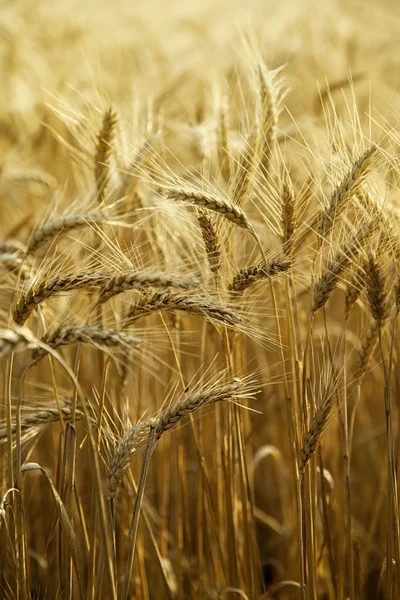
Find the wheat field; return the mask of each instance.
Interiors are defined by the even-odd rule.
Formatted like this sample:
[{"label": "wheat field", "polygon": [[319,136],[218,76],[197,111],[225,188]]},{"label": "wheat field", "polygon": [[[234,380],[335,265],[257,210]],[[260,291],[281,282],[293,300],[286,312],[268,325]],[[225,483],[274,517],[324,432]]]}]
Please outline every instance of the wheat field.
[{"label": "wheat field", "polygon": [[0,600],[106,599],[389,600],[400,598],[399,452],[400,448],[400,344],[397,336],[400,294],[400,13],[396,2],[380,0],[185,1],[129,3],[123,0],[17,0],[0,5],[0,367]]}]

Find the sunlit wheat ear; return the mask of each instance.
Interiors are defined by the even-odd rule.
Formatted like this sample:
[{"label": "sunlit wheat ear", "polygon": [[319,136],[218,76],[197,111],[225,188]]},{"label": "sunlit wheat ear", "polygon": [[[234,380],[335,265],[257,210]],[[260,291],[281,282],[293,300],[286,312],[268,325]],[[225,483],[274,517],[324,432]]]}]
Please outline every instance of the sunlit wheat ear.
[{"label": "sunlit wheat ear", "polygon": [[288,270],[291,266],[292,262],[287,256],[283,256],[272,259],[265,264],[255,265],[246,267],[237,272],[227,288],[232,292],[242,292],[247,288],[260,280],[272,278]]},{"label": "sunlit wheat ear", "polygon": [[293,238],[297,225],[296,202],[293,188],[286,175],[284,178],[282,185],[282,193],[281,197],[282,207],[282,214],[281,218],[282,230],[282,244],[284,253],[291,258],[293,254]]},{"label": "sunlit wheat ear", "polygon": [[263,174],[268,175],[270,169],[272,156],[274,145],[276,129],[278,124],[278,113],[276,92],[272,83],[271,76],[268,72],[264,64],[260,63],[258,68],[260,85],[260,93],[262,105],[261,124],[260,132],[261,134],[260,155],[261,159],[260,164]]},{"label": "sunlit wheat ear", "polygon": [[14,254],[0,253],[0,269],[4,269],[6,271],[15,275],[19,275],[25,279],[30,277],[32,272],[31,266],[24,261],[24,259]]},{"label": "sunlit wheat ear", "polygon": [[52,240],[61,233],[80,229],[84,227],[93,224],[105,222],[107,219],[107,215],[101,211],[93,211],[93,212],[78,214],[73,214],[58,218],[45,224],[33,232],[28,239],[27,246],[27,253],[32,254],[45,243]]},{"label": "sunlit wheat ear", "polygon": [[359,380],[363,379],[367,372],[371,360],[377,347],[379,339],[379,328],[377,321],[373,320],[369,325],[363,335],[361,342],[361,348],[353,367],[354,379]]},{"label": "sunlit wheat ear", "polygon": [[174,311],[180,311],[199,316],[225,325],[232,326],[240,325],[243,321],[237,314],[230,310],[225,308],[215,301],[199,295],[180,294],[169,290],[164,291],[157,291],[152,294],[146,295],[128,311],[125,322],[128,324],[134,322],[140,318],[165,310]]},{"label": "sunlit wheat ear", "polygon": [[334,385],[333,383],[325,389],[321,402],[312,420],[310,428],[306,433],[303,438],[300,454],[300,467],[299,465],[300,476],[302,476],[311,458],[321,444],[323,434],[329,421],[335,402],[335,396]]},{"label": "sunlit wheat ear", "polygon": [[216,212],[234,224],[249,231],[257,243],[264,261],[267,262],[261,242],[253,227],[249,221],[244,211],[236,204],[227,198],[198,191],[191,189],[176,188],[168,190],[167,199],[185,202],[210,211]]},{"label": "sunlit wheat ear", "polygon": [[347,319],[353,307],[357,301],[360,296],[365,284],[364,277],[365,279],[365,274],[364,269],[360,266],[356,266],[349,281],[346,286],[345,293],[345,318]]},{"label": "sunlit wheat ear", "polygon": [[378,262],[375,254],[371,252],[364,266],[366,277],[366,290],[368,300],[373,317],[377,323],[378,327],[381,328],[387,316],[387,294],[386,283],[383,272]]},{"label": "sunlit wheat ear", "polygon": [[226,182],[230,181],[232,171],[231,164],[229,133],[230,126],[229,119],[229,109],[228,98],[223,98],[221,104],[219,115],[218,140],[218,153],[222,176]]},{"label": "sunlit wheat ear", "polygon": [[114,138],[117,119],[116,113],[110,108],[104,114],[101,127],[98,133],[96,147],[94,162],[94,170],[95,180],[98,192],[98,198],[100,202],[105,199],[109,190],[109,186],[111,174],[111,170],[110,166],[112,153],[112,143]]},{"label": "sunlit wheat ear", "polygon": [[108,472],[109,494],[111,498],[115,497],[124,476],[129,466],[129,462],[136,452],[143,448],[151,427],[156,429],[157,439],[177,424],[186,416],[201,408],[217,402],[245,399],[251,399],[256,391],[255,385],[248,381],[235,380],[230,383],[223,385],[219,384],[203,388],[193,393],[186,393],[175,403],[151,417],[139,422],[136,426],[126,432],[119,443],[111,460]]},{"label": "sunlit wheat ear", "polygon": [[[39,407],[35,410],[24,411],[21,416],[21,440],[23,443],[34,437],[49,424],[60,421],[60,413],[57,407],[48,406],[44,407]],[[66,421],[70,420],[72,416],[71,403],[65,400],[60,406],[61,415],[62,419]],[[6,424],[0,426],[0,444],[5,442],[7,438],[8,432]],[[83,412],[79,409],[75,409],[75,419],[79,420],[83,419]],[[16,424],[12,423],[11,431],[14,436],[16,432]]]},{"label": "sunlit wheat ear", "polygon": [[37,341],[33,334],[29,329],[23,327],[19,327],[14,329],[0,329],[0,358],[6,356],[11,353],[34,348],[36,347]]},{"label": "sunlit wheat ear", "polygon": [[371,223],[365,227],[341,249],[336,254],[332,260],[328,265],[315,285],[313,297],[312,312],[315,313],[325,305],[332,293],[338,284],[343,273],[348,267],[360,251],[363,243],[367,239],[371,229]]},{"label": "sunlit wheat ear", "polygon": [[200,227],[210,269],[214,274],[218,273],[222,263],[221,256],[221,249],[218,241],[218,237],[215,225],[211,217],[204,210],[200,209],[198,211],[198,222]]},{"label": "sunlit wheat ear", "polygon": [[[142,340],[126,333],[110,329],[103,329],[98,326],[89,326],[63,325],[53,330],[46,332],[40,341],[48,347],[53,349],[77,343],[94,345],[101,348],[117,348],[125,352],[127,352],[141,344]],[[42,358],[47,355],[48,351],[44,348],[38,348],[32,354],[32,359],[33,363],[37,363]]]},{"label": "sunlit wheat ear", "polygon": [[320,239],[329,234],[334,224],[335,220],[345,208],[352,196],[359,191],[371,169],[373,161],[377,154],[377,146],[371,145],[359,158],[354,161],[351,168],[339,184],[334,190],[331,196],[329,205],[325,211],[323,211],[321,215],[317,217],[318,223],[318,232]]},{"label": "sunlit wheat ear", "polygon": [[237,205],[226,198],[219,196],[209,194],[191,189],[175,188],[167,191],[166,195],[167,199],[181,202],[191,204],[204,209],[217,213],[238,226],[253,232],[253,228],[248,219],[244,211]]},{"label": "sunlit wheat ear", "polygon": [[27,246],[17,240],[7,240],[0,243],[0,254],[6,254],[13,255],[19,258],[24,258],[26,254],[27,250]]},{"label": "sunlit wheat ear", "polygon": [[252,177],[257,165],[259,148],[259,126],[255,126],[251,132],[245,144],[245,148],[241,156],[236,169],[236,174],[233,181],[232,192],[234,201],[237,206],[241,206],[249,196],[251,189]]},{"label": "sunlit wheat ear", "polygon": [[188,276],[184,278],[180,278],[176,276],[157,271],[149,270],[142,270],[118,275],[109,279],[101,289],[98,300],[99,304],[105,303],[113,297],[126,291],[150,287],[166,289],[167,288],[188,289],[199,286],[199,280],[193,276]]},{"label": "sunlit wheat ear", "polygon": [[93,271],[85,271],[77,274],[60,277],[55,276],[48,279],[40,280],[36,283],[31,284],[21,295],[13,311],[13,319],[16,324],[21,325],[26,321],[37,306],[47,299],[56,295],[74,290],[97,287],[103,284],[108,278],[105,273]]}]

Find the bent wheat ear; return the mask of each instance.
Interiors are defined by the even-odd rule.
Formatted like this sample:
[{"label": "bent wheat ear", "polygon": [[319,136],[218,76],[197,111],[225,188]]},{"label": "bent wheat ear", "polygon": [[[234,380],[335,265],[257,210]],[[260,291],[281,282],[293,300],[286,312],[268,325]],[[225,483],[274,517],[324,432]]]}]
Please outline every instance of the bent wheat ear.
[{"label": "bent wheat ear", "polygon": [[147,270],[122,274],[111,278],[107,282],[101,289],[98,301],[101,304],[106,302],[113,297],[126,291],[137,289],[150,287],[161,288],[171,288],[188,289],[199,285],[199,280],[191,275],[184,279],[175,278],[173,275]]},{"label": "bent wheat ear", "polygon": [[186,295],[174,293],[170,291],[157,291],[153,294],[145,297],[139,302],[132,306],[126,317],[126,322],[131,323],[142,317],[165,310],[187,312],[191,314],[202,316],[213,321],[232,326],[239,325],[242,321],[240,317],[232,311],[225,308],[216,302],[198,295]]},{"label": "bent wheat ear", "polygon": [[22,328],[8,329],[0,329],[0,358],[14,352],[21,350],[30,349],[36,347],[37,341],[33,334],[29,329],[20,327]]},{"label": "bent wheat ear", "polygon": [[273,277],[288,270],[291,266],[292,262],[287,256],[281,256],[283,257],[278,257],[269,261],[265,264],[249,266],[242,269],[235,275],[228,288],[231,292],[241,292],[251,285],[260,280]]},{"label": "bent wheat ear", "polygon": [[29,265],[24,263],[24,259],[15,254],[0,253],[0,267],[11,273],[16,275],[20,274],[22,278],[28,278],[31,273],[31,269]]},{"label": "bent wheat ear", "polygon": [[171,200],[185,202],[210,211],[216,212],[231,222],[241,227],[253,232],[253,228],[243,210],[238,206],[226,198],[190,189],[179,188],[168,190],[166,197]]},{"label": "bent wheat ear", "polygon": [[33,253],[40,247],[48,241],[56,237],[59,233],[78,229],[87,226],[87,225],[104,222],[107,218],[106,214],[100,211],[83,214],[69,215],[51,221],[39,228],[29,237],[27,244],[27,253]]},{"label": "bent wheat ear", "polygon": [[206,251],[210,269],[215,274],[218,272],[221,266],[221,249],[218,242],[218,238],[213,220],[207,215],[205,211],[200,209],[198,212],[198,221],[201,231]]},{"label": "bent wheat ear", "polygon": [[[115,330],[105,330],[97,326],[87,326],[63,325],[52,331],[47,332],[41,339],[41,343],[53,349],[76,343],[92,344],[100,347],[109,348],[118,348],[127,351],[139,345],[143,341],[135,337],[126,333]],[[36,363],[47,354],[46,348],[39,348],[33,352],[32,357],[33,362]]]},{"label": "bent wheat ear", "polygon": [[17,240],[7,240],[0,243],[0,254],[10,254],[22,259],[25,257],[27,250],[26,244],[23,244]]},{"label": "bent wheat ear", "polygon": [[[32,410],[21,415],[21,425],[22,441],[25,442],[32,437],[36,435],[42,429],[51,423],[58,422],[60,419],[60,413],[57,407],[46,406],[38,409],[36,411]],[[67,421],[72,417],[71,404],[66,402],[60,405],[61,417]],[[0,444],[6,441],[8,433],[7,426],[0,426]],[[76,408],[75,413],[76,420],[82,420],[84,415],[80,409]],[[16,424],[12,422],[11,429],[11,433],[15,435],[17,428]]]},{"label": "bent wheat ear", "polygon": [[227,401],[237,399],[248,399],[252,398],[256,390],[253,384],[249,382],[237,380],[225,385],[217,385],[210,387],[206,387],[192,394],[188,393],[170,407],[163,410],[154,416],[139,422],[136,426],[126,432],[119,443],[111,460],[108,472],[109,493],[111,498],[115,496],[129,465],[131,459],[136,452],[142,449],[149,434],[150,428],[154,428],[158,439],[167,431],[174,427],[177,423],[192,412],[216,402]]},{"label": "bent wheat ear", "polygon": [[107,278],[106,273],[85,271],[77,274],[63,277],[54,277],[40,281],[36,284],[32,284],[21,296],[16,305],[13,312],[13,319],[16,324],[21,325],[28,319],[35,307],[47,299],[58,294],[74,290],[100,286]]}]

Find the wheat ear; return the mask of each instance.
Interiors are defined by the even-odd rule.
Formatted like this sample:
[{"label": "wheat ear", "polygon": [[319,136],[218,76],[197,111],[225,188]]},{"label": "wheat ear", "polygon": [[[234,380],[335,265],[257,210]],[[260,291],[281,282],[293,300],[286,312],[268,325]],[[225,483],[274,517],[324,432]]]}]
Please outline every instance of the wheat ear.
[{"label": "wheat ear", "polygon": [[[49,424],[60,420],[60,412],[61,410],[61,417],[66,420],[71,419],[72,414],[71,405],[66,402],[60,406],[60,411],[57,407],[43,407],[35,411],[31,410],[21,416],[21,432],[23,432],[23,441],[26,441],[31,437],[36,435],[38,431],[45,427]],[[8,435],[8,430],[7,426],[2,426],[0,429],[0,444],[6,440]],[[75,411],[75,418],[80,421],[84,415],[82,411],[77,408]],[[11,424],[11,433],[15,435],[17,427],[15,422]]]},{"label": "wheat ear", "polygon": [[13,352],[34,348],[36,345],[37,341],[33,334],[29,329],[21,327],[22,328],[8,329],[0,329],[0,358],[5,356]]},{"label": "wheat ear", "polygon": [[23,324],[29,317],[34,309],[45,300],[58,294],[74,290],[98,286],[104,283],[107,277],[104,273],[92,271],[86,271],[76,274],[63,277],[55,276],[51,278],[43,280],[31,285],[27,290],[23,292],[16,305],[13,312],[13,320],[19,325]]},{"label": "wheat ear", "polygon": [[84,214],[68,215],[51,221],[34,231],[28,239],[27,246],[27,253],[31,254],[48,241],[56,237],[59,233],[79,229],[88,225],[97,223],[101,223],[108,219],[105,213],[101,211],[94,211]]},{"label": "wheat ear", "polygon": [[101,127],[98,133],[96,147],[94,163],[94,171],[98,194],[99,201],[104,200],[107,194],[111,177],[110,166],[112,151],[111,145],[114,137],[117,120],[116,113],[110,108],[104,113]]},{"label": "wheat ear", "polygon": [[262,171],[265,176],[269,173],[276,130],[278,123],[278,111],[276,94],[271,79],[264,65],[260,63],[258,68],[260,85],[260,92],[262,104],[261,131],[261,146],[260,150],[261,162],[260,166]]},{"label": "wheat ear", "polygon": [[132,323],[142,317],[165,310],[186,312],[191,314],[198,315],[225,325],[232,326],[239,325],[242,321],[240,317],[232,311],[225,308],[216,302],[198,295],[184,295],[167,290],[165,291],[157,291],[150,295],[146,295],[137,303],[131,307],[126,317],[126,323]]},{"label": "wheat ear", "polygon": [[282,233],[282,244],[284,253],[291,258],[293,254],[293,239],[297,224],[296,207],[295,197],[293,188],[286,178],[285,178],[282,185],[282,192],[281,196],[282,200],[282,211],[281,215]]},{"label": "wheat ear", "polygon": [[[40,341],[48,347],[53,349],[76,343],[82,343],[95,345],[103,348],[118,348],[124,351],[128,351],[133,348],[138,346],[143,341],[129,334],[111,329],[105,330],[98,326],[90,326],[62,325],[54,330],[46,332]],[[38,348],[32,354],[32,360],[36,363],[47,354],[46,348]]]},{"label": "wheat ear", "polygon": [[248,266],[240,270],[233,278],[228,287],[231,292],[242,292],[251,285],[263,279],[268,279],[287,271],[291,266],[291,261],[286,255],[281,257],[278,257],[269,261],[265,264]]},{"label": "wheat ear", "polygon": [[341,276],[350,263],[360,251],[361,245],[367,238],[370,232],[370,224],[364,228],[342,248],[341,247],[315,284],[313,297],[312,312],[315,313],[323,307],[338,284]]},{"label": "wheat ear", "polygon": [[317,409],[316,413],[312,419],[311,426],[304,436],[300,453],[300,462],[299,471],[301,476],[302,476],[311,458],[318,448],[321,442],[323,433],[328,423],[334,404],[335,397],[333,385],[329,385],[325,390],[321,404]]},{"label": "wheat ear", "polygon": [[359,158],[354,161],[351,168],[341,182],[334,190],[331,196],[330,203],[326,210],[319,217],[318,233],[321,238],[328,235],[334,224],[335,219],[340,215],[353,195],[359,191],[364,181],[370,170],[373,159],[377,152],[377,147],[371,144]]},{"label": "wheat ear", "polygon": [[188,289],[196,286],[200,283],[197,278],[193,276],[189,276],[184,279],[180,279],[168,274],[160,272],[148,270],[143,270],[118,275],[109,279],[101,289],[98,300],[99,304],[105,303],[110,299],[115,296],[126,291],[149,287],[162,288],[169,288]]},{"label": "wheat ear", "polygon": [[210,269],[214,274],[218,273],[221,266],[221,249],[218,241],[218,237],[214,223],[211,217],[203,210],[199,208],[198,215],[198,223],[200,227],[206,252]]},{"label": "wheat ear", "polygon": [[138,422],[135,426],[126,432],[117,446],[110,462],[108,473],[109,492],[111,499],[115,496],[129,465],[131,459],[136,452],[142,449],[149,434],[150,428],[154,428],[158,439],[186,416],[201,408],[217,402],[252,398],[255,391],[254,386],[248,382],[238,380],[224,385],[217,385],[203,388],[196,392],[184,394],[181,399],[168,408],[164,409],[154,416]]}]

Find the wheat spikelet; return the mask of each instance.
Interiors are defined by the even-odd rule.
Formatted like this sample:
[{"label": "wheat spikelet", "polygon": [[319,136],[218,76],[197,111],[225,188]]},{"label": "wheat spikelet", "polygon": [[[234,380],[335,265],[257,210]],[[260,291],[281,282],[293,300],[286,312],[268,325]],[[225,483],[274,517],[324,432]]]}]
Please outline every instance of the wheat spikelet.
[{"label": "wheat spikelet", "polygon": [[16,275],[20,274],[24,278],[28,278],[31,274],[31,269],[29,265],[24,263],[24,259],[14,254],[0,253],[0,266],[7,271]]},{"label": "wheat spikelet", "polygon": [[358,299],[363,289],[364,285],[363,276],[364,278],[365,273],[361,266],[357,266],[354,271],[350,280],[346,286],[345,295],[345,318],[347,319],[349,315],[351,310]]},{"label": "wheat spikelet", "polygon": [[137,271],[121,274],[111,278],[107,281],[100,291],[98,302],[101,304],[106,302],[113,297],[126,291],[148,287],[163,288],[169,288],[188,289],[197,286],[199,283],[198,279],[190,275],[184,279],[175,278],[174,276],[161,272],[149,270],[142,271]]},{"label": "wheat spikelet", "polygon": [[20,325],[25,322],[36,307],[45,300],[55,295],[73,290],[82,289],[102,285],[107,278],[106,273],[85,271],[76,274],[63,277],[55,276],[51,278],[40,281],[31,285],[27,290],[23,292],[16,305],[13,311],[13,318],[14,322]]},{"label": "wheat spikelet", "polygon": [[56,187],[57,183],[54,177],[47,173],[41,170],[37,169],[14,169],[8,173],[4,179],[4,183],[17,185],[36,184],[42,185],[50,189],[54,189]]},{"label": "wheat spikelet", "polygon": [[366,289],[367,295],[373,318],[375,319],[378,325],[380,329],[387,315],[387,307],[386,298],[387,294],[384,276],[377,262],[376,257],[372,252],[370,254],[364,268],[366,275]]},{"label": "wheat spikelet", "polygon": [[226,97],[221,103],[219,114],[219,129],[218,127],[219,141],[218,148],[219,160],[222,175],[226,182],[229,182],[231,177],[231,163],[229,137],[229,107],[228,100]]},{"label": "wheat spikelet", "polygon": [[377,147],[371,144],[359,158],[354,161],[351,168],[341,182],[334,190],[331,196],[329,207],[321,215],[316,217],[319,221],[318,228],[318,233],[320,237],[327,236],[334,224],[335,219],[339,216],[346,206],[351,197],[359,191],[365,179],[369,172],[373,159],[377,152]]},{"label": "wheat spikelet", "polygon": [[262,104],[261,133],[261,146],[260,150],[261,162],[260,166],[264,175],[268,174],[270,168],[271,158],[273,151],[273,146],[275,134],[278,123],[278,114],[276,94],[269,75],[264,65],[261,62],[258,66],[260,86],[260,92]]},{"label": "wheat spikelet", "polygon": [[[60,420],[60,413],[57,407],[46,406],[41,408],[39,407],[35,410],[24,411],[21,416],[21,425],[22,441],[25,442],[30,438],[36,436],[38,432],[49,424]],[[60,407],[61,415],[64,420],[68,421],[72,417],[71,403],[65,401]],[[6,425],[0,425],[0,444],[5,442],[7,438],[8,432]],[[83,417],[83,412],[79,409],[75,409],[75,416],[76,420],[81,420]],[[11,432],[14,436],[16,432],[16,424],[12,423]]]},{"label": "wheat spikelet", "polygon": [[108,191],[110,179],[110,162],[112,151],[111,146],[114,136],[117,119],[116,113],[110,108],[104,113],[101,129],[98,134],[95,154],[94,167],[95,179],[97,187],[99,200],[103,200],[106,196]]},{"label": "wheat spikelet", "polygon": [[[135,337],[126,333],[110,329],[105,330],[98,326],[90,326],[62,325],[53,330],[46,332],[43,336],[40,341],[48,347],[53,349],[72,344],[77,343],[93,344],[99,347],[110,348],[118,348],[124,351],[127,351],[139,345],[143,341]],[[32,354],[32,360],[35,364],[49,352],[44,348],[38,348]]]},{"label": "wheat spikelet", "polygon": [[5,356],[16,351],[34,348],[37,342],[31,331],[29,329],[21,327],[22,328],[8,329],[0,329],[0,358]]},{"label": "wheat spikelet", "polygon": [[198,221],[202,235],[210,269],[215,274],[218,272],[221,266],[221,251],[214,223],[210,216],[203,210],[198,210]]},{"label": "wheat spikelet", "polygon": [[0,243],[0,254],[6,254],[13,255],[19,258],[23,259],[25,257],[27,250],[27,246],[17,240],[6,240]]},{"label": "wheat spikelet", "polygon": [[285,179],[282,186],[282,215],[281,219],[282,227],[282,239],[283,251],[287,256],[291,257],[293,253],[293,238],[297,223],[296,222],[295,199],[294,192],[292,186]]},{"label": "wheat spikelet", "polygon": [[167,431],[174,427],[178,422],[191,413],[201,408],[217,402],[252,398],[256,388],[247,381],[234,380],[230,383],[222,385],[218,384],[210,387],[205,387],[194,393],[187,393],[170,407],[160,411],[157,415],[143,420],[125,433],[118,445],[111,459],[108,472],[109,494],[111,498],[115,497],[122,480],[128,468],[132,457],[143,445],[149,434],[150,428],[154,428],[158,439]]},{"label": "wheat spikelet", "polygon": [[62,232],[74,230],[84,227],[93,223],[100,223],[105,221],[107,217],[105,213],[100,211],[95,211],[85,214],[68,215],[54,220],[47,223],[32,233],[27,242],[27,253],[33,253],[49,240],[52,239]]},{"label": "wheat spikelet", "polygon": [[353,238],[344,247],[340,249],[324,271],[319,279],[315,284],[313,297],[312,312],[315,313],[323,307],[338,284],[343,273],[360,250],[361,245],[365,240],[369,234],[371,225],[367,225]]},{"label": "wheat spikelet", "polygon": [[311,458],[318,448],[321,442],[323,433],[328,423],[334,404],[335,395],[333,385],[330,385],[325,389],[322,401],[313,418],[309,429],[304,436],[300,452],[300,463],[299,470],[301,475],[303,474]]},{"label": "wheat spikelet", "polygon": [[236,206],[241,206],[248,197],[251,189],[251,179],[257,165],[257,161],[259,141],[259,127],[257,126],[253,128],[253,129],[246,143],[244,151],[241,156],[234,181],[233,188],[233,199]]},{"label": "wheat spikelet", "polygon": [[249,266],[242,269],[235,275],[228,288],[231,292],[242,292],[251,285],[260,280],[273,277],[288,270],[291,266],[291,260],[286,256],[282,256],[271,260],[264,264]]},{"label": "wheat spikelet", "polygon": [[185,202],[217,213],[221,215],[229,221],[234,223],[238,226],[253,232],[253,228],[243,210],[238,206],[226,198],[219,197],[190,189],[170,189],[167,194],[167,199]]},{"label": "wheat spikelet", "polygon": [[204,297],[197,295],[184,295],[167,290],[165,291],[157,291],[150,295],[144,297],[129,310],[126,317],[126,322],[131,323],[142,317],[164,310],[189,312],[191,314],[198,315],[223,324],[232,326],[239,325],[242,321],[240,317],[232,311],[225,308],[213,300],[211,301]]},{"label": "wheat spikelet", "polygon": [[356,380],[362,379],[366,373],[370,362],[378,345],[379,337],[379,327],[377,321],[373,320],[370,324],[364,334],[362,339],[360,351],[358,355],[354,366],[353,367],[354,376]]}]

